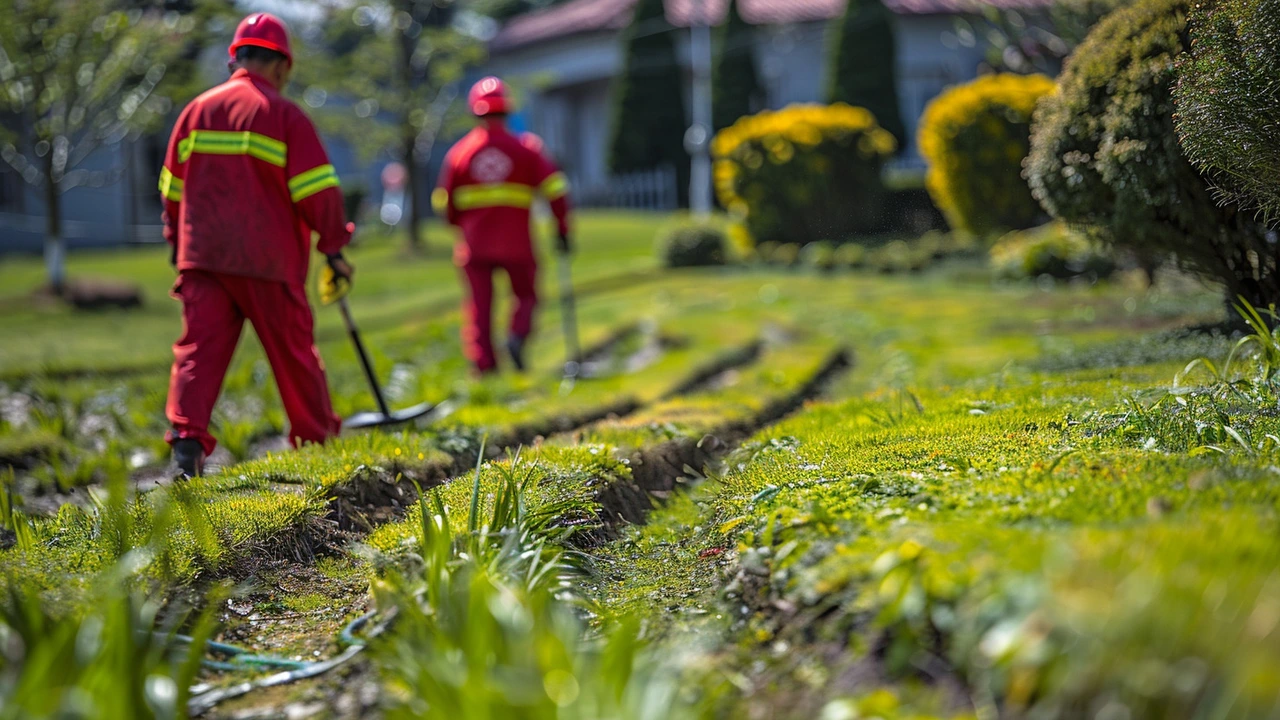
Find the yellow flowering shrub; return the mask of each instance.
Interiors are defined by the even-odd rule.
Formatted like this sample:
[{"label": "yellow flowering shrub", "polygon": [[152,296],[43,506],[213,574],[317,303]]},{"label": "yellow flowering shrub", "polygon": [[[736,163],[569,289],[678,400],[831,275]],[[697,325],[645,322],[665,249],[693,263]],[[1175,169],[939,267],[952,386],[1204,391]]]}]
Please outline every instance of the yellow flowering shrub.
[{"label": "yellow flowering shrub", "polygon": [[1038,100],[1054,90],[1054,81],[1043,75],[994,74],[946,90],[929,104],[921,118],[918,137],[920,150],[929,167],[925,182],[929,193],[954,230],[979,235],[1035,226],[1043,213],[1022,176],[1022,163],[1029,153],[1031,119]]},{"label": "yellow flowering shrub", "polygon": [[759,242],[803,244],[823,239],[844,239],[873,229],[879,217],[884,190],[880,178],[881,165],[896,151],[894,136],[879,127],[869,111],[843,104],[828,105],[798,105],[745,117],[716,135],[712,143],[715,185],[718,197],[731,214],[743,219],[747,230]]}]

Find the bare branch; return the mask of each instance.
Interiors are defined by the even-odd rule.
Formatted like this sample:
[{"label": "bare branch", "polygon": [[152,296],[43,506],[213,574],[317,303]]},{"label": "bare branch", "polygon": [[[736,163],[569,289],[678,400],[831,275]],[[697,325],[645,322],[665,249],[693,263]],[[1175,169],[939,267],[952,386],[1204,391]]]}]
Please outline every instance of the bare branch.
[{"label": "bare branch", "polygon": [[0,150],[0,159],[2,159],[22,177],[24,181],[31,185],[39,187],[43,185],[44,179],[43,173],[20,151],[11,143],[6,142]]}]

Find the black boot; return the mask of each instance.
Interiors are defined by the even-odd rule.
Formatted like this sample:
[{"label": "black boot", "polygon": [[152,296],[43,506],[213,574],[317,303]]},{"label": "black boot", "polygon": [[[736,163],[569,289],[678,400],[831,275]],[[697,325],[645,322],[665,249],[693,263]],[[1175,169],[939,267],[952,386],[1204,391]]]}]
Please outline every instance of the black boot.
[{"label": "black boot", "polygon": [[197,439],[183,438],[173,443],[172,447],[174,460],[185,477],[189,478],[202,476],[205,458],[202,445]]},{"label": "black boot", "polygon": [[515,335],[509,335],[506,346],[517,371],[522,373],[525,369],[525,365],[523,355],[525,340]]}]

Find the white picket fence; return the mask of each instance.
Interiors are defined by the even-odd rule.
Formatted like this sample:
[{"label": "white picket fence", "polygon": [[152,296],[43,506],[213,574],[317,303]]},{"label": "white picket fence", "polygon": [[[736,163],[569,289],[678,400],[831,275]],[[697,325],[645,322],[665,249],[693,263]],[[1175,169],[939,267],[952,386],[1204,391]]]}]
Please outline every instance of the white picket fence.
[{"label": "white picket fence", "polygon": [[676,209],[678,205],[677,171],[671,166],[663,166],[651,170],[613,176],[603,182],[588,183],[570,175],[570,179],[574,204],[583,207],[618,208],[663,211]]}]

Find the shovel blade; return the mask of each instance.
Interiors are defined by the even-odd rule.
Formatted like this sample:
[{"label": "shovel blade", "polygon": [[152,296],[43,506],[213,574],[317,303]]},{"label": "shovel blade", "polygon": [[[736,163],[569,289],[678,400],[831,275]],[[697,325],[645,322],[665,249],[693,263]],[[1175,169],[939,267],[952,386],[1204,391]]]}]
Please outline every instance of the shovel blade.
[{"label": "shovel blade", "polygon": [[425,416],[437,407],[434,403],[427,402],[386,414],[374,411],[358,413],[343,421],[343,429],[361,429],[375,427],[382,427],[407,423]]}]

